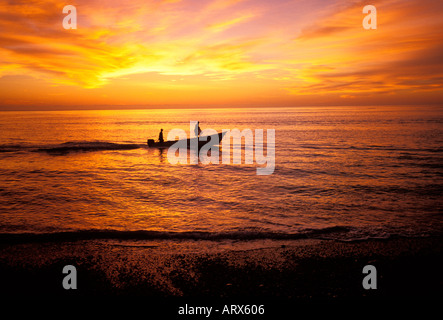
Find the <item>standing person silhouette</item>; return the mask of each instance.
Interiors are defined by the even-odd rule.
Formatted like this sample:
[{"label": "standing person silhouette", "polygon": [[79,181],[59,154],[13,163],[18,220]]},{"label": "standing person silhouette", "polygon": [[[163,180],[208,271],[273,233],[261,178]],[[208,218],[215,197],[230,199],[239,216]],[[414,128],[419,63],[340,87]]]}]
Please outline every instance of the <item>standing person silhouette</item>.
[{"label": "standing person silhouette", "polygon": [[199,122],[197,122],[195,126],[195,135],[197,138],[200,134],[202,130],[201,130],[199,126]]},{"label": "standing person silhouette", "polygon": [[159,134],[159,139],[158,139],[160,143],[163,143],[164,141],[163,134],[163,130],[162,128]]}]

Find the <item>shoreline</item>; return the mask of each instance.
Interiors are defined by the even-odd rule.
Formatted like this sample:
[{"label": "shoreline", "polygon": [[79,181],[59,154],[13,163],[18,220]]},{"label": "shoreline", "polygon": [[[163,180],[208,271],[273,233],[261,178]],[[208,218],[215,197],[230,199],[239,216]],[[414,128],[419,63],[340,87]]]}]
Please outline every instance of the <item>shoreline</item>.
[{"label": "shoreline", "polygon": [[[197,252],[182,247],[186,242],[160,241],[158,245],[139,241],[123,242],[100,240],[86,240],[71,242],[49,242],[8,244],[0,243],[0,278],[4,299],[55,299],[148,299],[158,301],[187,301],[191,299],[239,299],[253,301],[263,299],[285,301],[329,301],[383,299],[442,299],[442,237],[400,238],[351,242],[340,242],[332,240],[293,240],[274,246],[241,249],[242,242],[237,249],[224,248]],[[75,291],[63,289],[62,282],[65,275],[61,271],[66,264],[76,266],[78,287]],[[362,287],[363,267],[369,264],[375,266],[377,271],[377,290],[366,290]],[[175,250],[166,251],[162,245],[167,245]],[[191,245],[201,246],[201,242],[195,241]]]}]

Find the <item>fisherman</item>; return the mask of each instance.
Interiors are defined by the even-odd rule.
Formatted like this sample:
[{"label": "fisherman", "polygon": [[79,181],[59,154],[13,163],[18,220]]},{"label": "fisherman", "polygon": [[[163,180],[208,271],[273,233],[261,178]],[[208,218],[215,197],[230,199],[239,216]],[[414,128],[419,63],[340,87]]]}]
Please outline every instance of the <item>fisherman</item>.
[{"label": "fisherman", "polygon": [[202,130],[201,130],[199,126],[199,122],[197,122],[195,128],[195,135],[197,138],[200,134]]},{"label": "fisherman", "polygon": [[162,128],[159,134],[159,138],[158,139],[160,143],[163,143],[164,141],[163,134],[163,130]]}]

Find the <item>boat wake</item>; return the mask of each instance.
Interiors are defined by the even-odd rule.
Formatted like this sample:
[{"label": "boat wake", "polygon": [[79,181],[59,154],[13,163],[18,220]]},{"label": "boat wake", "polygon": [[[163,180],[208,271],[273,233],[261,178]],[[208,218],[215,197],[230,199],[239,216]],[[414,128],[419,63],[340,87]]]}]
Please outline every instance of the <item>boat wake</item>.
[{"label": "boat wake", "polygon": [[74,152],[102,151],[111,150],[128,150],[137,149],[141,147],[139,144],[126,143],[126,144],[106,142],[67,142],[59,145],[38,148],[34,151],[41,152],[46,152],[52,154],[64,154]]}]

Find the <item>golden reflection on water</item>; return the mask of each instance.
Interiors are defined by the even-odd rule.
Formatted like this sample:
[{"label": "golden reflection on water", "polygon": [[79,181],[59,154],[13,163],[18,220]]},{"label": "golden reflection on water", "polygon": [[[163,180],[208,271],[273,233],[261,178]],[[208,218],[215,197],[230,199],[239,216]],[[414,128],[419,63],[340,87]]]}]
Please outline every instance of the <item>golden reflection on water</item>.
[{"label": "golden reflection on water", "polygon": [[[0,225],[14,231],[42,231],[90,229],[224,232],[228,231],[297,233],[301,230],[345,226],[357,227],[381,234],[387,230],[429,230],[438,221],[440,185],[437,179],[441,170],[441,109],[403,109],[301,108],[303,109],[205,110],[162,110],[59,112],[24,114],[12,113],[7,120],[0,120],[2,145],[19,145],[18,152],[1,152],[2,193]],[[170,165],[166,150],[142,147],[137,149],[76,152],[56,155],[32,151],[37,147],[58,145],[74,141],[145,144],[148,137],[156,137],[161,126],[166,132],[174,127],[189,130],[189,120],[199,120],[202,126],[220,131],[227,128],[276,129],[276,171],[270,176],[256,176],[256,164],[233,164],[232,153],[229,164],[189,164],[189,157],[196,156],[188,152],[188,164]],[[221,162],[223,149],[219,148],[219,158]]]}]

